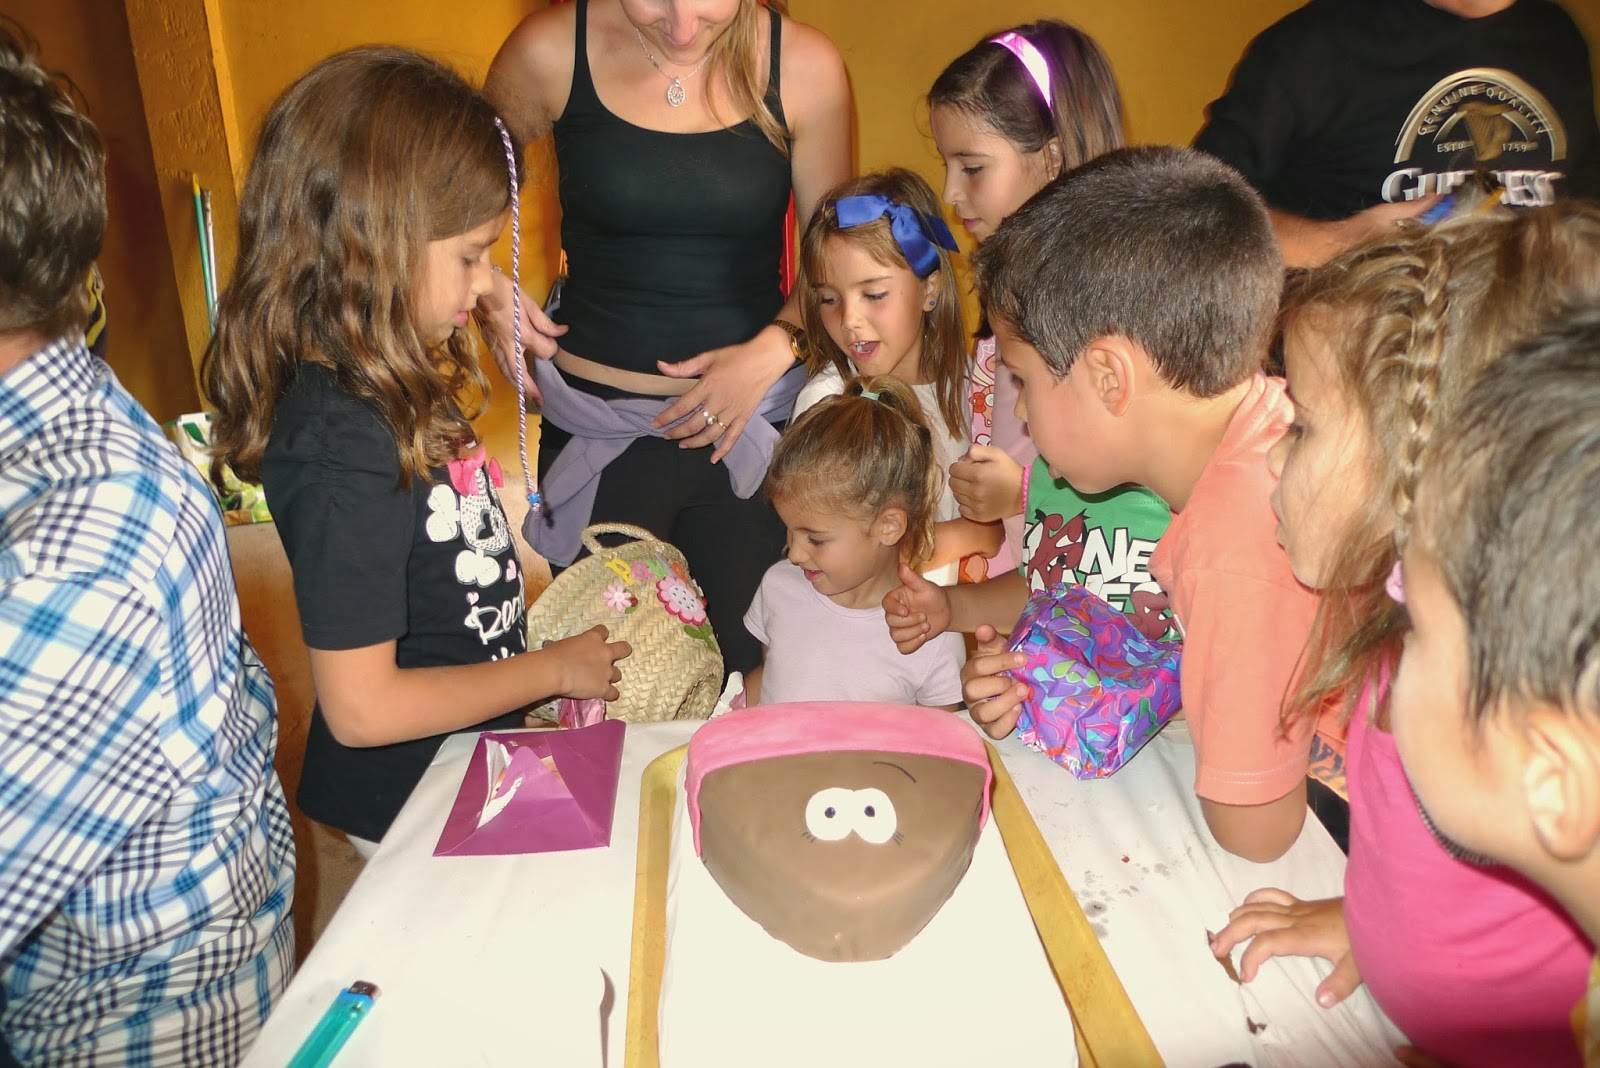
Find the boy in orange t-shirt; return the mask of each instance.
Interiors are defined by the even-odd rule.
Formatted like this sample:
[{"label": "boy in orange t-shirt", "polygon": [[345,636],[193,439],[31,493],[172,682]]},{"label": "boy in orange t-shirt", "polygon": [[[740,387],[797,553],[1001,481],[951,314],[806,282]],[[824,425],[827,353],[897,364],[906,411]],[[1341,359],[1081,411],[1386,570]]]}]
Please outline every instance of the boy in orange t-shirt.
[{"label": "boy in orange t-shirt", "polygon": [[[1276,537],[1267,454],[1294,415],[1282,382],[1260,373],[1283,284],[1283,266],[1264,206],[1238,173],[1210,157],[1187,149],[1151,147],[1113,152],[1062,176],[1007,219],[976,255],[977,286],[1005,367],[1020,384],[1019,412],[1052,472],[1091,494],[1130,482],[1146,486],[1169,503],[1174,517],[1149,564],[1186,636],[1180,687],[1196,753],[1196,790],[1213,836],[1228,851],[1255,861],[1275,860],[1293,844],[1305,820],[1311,727],[1281,727],[1280,710],[1317,609],[1316,596],[1296,581]],[[998,673],[1022,664],[991,628],[982,628],[978,654],[963,673],[972,717],[995,737],[1010,733],[1028,687]]]}]

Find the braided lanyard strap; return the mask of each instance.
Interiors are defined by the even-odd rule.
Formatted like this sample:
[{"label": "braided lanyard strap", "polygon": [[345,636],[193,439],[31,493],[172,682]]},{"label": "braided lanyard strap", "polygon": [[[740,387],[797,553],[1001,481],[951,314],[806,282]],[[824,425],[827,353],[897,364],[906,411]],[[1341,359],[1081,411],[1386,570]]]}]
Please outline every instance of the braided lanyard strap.
[{"label": "braided lanyard strap", "polygon": [[511,231],[513,346],[516,373],[514,377],[518,401],[518,445],[526,498],[533,514],[542,510],[541,496],[534,486],[534,478],[527,447],[526,404],[526,389],[524,380],[527,370],[521,330],[522,319],[520,273],[520,205],[518,172],[513,142],[505,124],[497,117],[495,121],[505,150],[509,176],[511,215]]}]

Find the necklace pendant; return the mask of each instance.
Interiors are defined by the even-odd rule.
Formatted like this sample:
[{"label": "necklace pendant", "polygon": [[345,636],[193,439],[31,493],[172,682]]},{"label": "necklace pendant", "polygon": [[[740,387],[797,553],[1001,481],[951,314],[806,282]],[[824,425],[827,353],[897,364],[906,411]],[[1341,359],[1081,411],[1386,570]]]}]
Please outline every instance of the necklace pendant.
[{"label": "necklace pendant", "polygon": [[679,78],[673,77],[666,91],[666,100],[672,108],[679,108],[684,104],[686,97],[686,92]]}]

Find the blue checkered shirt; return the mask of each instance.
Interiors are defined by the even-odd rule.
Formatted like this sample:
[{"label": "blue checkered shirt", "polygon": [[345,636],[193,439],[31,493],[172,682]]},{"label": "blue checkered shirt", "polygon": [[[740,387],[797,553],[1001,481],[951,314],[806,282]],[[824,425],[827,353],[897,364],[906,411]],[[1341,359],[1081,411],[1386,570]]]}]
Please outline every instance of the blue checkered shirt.
[{"label": "blue checkered shirt", "polygon": [[0,377],[0,977],[6,1001],[0,1029],[23,1065],[226,1065],[238,1062],[292,971],[293,839],[282,789],[272,768],[276,731],[271,681],[243,635],[221,517],[204,483],[106,367],[75,337],[56,341]]}]

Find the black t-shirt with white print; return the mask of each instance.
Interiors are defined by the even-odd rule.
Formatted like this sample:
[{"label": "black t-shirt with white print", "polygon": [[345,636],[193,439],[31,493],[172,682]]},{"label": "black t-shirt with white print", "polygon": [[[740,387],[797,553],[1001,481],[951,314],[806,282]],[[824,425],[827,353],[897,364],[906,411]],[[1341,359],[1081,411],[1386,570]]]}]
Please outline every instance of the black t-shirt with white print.
[{"label": "black t-shirt with white print", "polygon": [[1600,197],[1600,133],[1595,128],[1594,89],[1587,45],[1569,14],[1550,0],[1519,0],[1504,11],[1477,19],[1462,18],[1418,0],[1313,0],[1265,30],[1248,47],[1224,96],[1213,103],[1195,145],[1239,169],[1274,208],[1318,220],[1342,219],[1379,203],[1411,200],[1455,187],[1476,167],[1494,172],[1506,187],[1506,203],[1520,206],[1549,203],[1556,196]]},{"label": "black t-shirt with white print", "polygon": [[[401,490],[395,441],[373,405],[339,388],[331,370],[306,363],[280,401],[263,462],[263,486],[290,563],[304,638],[312,649],[344,651],[395,640],[397,666],[405,668],[471,664],[525,652],[523,581],[513,537],[486,464],[474,470],[470,463],[438,468]],[[445,735],[371,748],[346,748],[332,737],[319,705],[313,712],[297,801],[309,817],[365,839],[380,840],[434,756]],[[521,727],[521,714],[513,711],[468,730]]]}]

